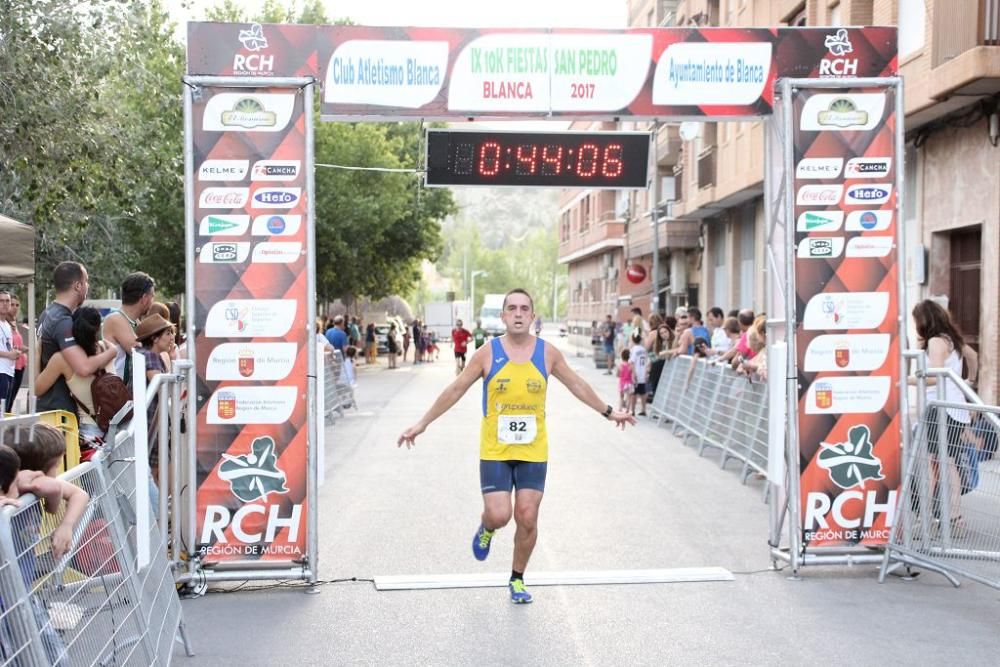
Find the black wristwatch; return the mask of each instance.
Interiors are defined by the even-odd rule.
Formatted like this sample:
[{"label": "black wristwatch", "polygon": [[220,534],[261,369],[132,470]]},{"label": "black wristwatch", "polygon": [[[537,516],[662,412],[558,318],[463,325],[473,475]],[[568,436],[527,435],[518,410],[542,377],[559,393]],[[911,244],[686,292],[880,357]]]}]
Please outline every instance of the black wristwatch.
[{"label": "black wristwatch", "polygon": [[602,414],[603,415],[605,419],[610,419],[610,417],[613,412],[614,411],[612,406],[609,403],[606,407],[606,408]]}]

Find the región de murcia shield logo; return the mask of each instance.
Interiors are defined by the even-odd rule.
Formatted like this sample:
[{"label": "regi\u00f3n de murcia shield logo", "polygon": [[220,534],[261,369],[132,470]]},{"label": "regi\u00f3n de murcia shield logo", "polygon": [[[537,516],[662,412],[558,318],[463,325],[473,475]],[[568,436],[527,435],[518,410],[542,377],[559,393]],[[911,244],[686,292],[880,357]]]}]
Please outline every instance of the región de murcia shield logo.
[{"label": "regi\u00f3n de murcia shield logo", "polygon": [[245,455],[235,456],[223,453],[222,457],[224,461],[219,468],[219,477],[229,483],[232,493],[242,501],[249,502],[266,497],[270,493],[287,493],[289,489],[285,488],[286,474],[277,467],[277,456],[273,439],[268,436],[256,438],[251,444],[251,452]]},{"label": "regi\u00f3n de murcia shield logo", "polygon": [[857,425],[849,428],[847,441],[833,444],[821,442],[821,449],[818,459],[818,465],[827,471],[832,481],[843,489],[849,489],[855,486],[860,486],[867,480],[884,480],[881,460],[874,454],[870,431],[866,425]]},{"label": "regi\u00f3n de murcia shield logo", "polygon": [[253,352],[251,349],[244,349],[239,351],[238,356],[238,369],[241,376],[246,377],[250,377],[254,374],[255,362]]}]

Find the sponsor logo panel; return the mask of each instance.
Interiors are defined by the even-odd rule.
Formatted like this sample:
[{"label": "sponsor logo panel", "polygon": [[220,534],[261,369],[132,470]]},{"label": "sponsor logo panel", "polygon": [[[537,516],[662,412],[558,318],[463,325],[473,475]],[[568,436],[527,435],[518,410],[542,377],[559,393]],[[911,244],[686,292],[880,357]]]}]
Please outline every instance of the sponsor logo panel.
[{"label": "sponsor logo panel", "polygon": [[206,319],[205,334],[209,338],[252,337],[280,337],[286,335],[293,325],[297,310],[297,299],[231,299],[216,303],[211,308]]},{"label": "sponsor logo panel", "polygon": [[203,190],[199,199],[199,207],[203,209],[238,209],[245,206],[249,197],[249,188],[243,187],[208,187]]},{"label": "sponsor logo panel", "polygon": [[893,215],[893,211],[871,210],[865,211],[853,211],[848,213],[845,227],[845,231],[885,231],[891,226]]},{"label": "sponsor logo panel", "polygon": [[261,132],[280,132],[286,128],[292,116],[296,98],[295,94],[281,93],[221,93],[212,97],[206,105],[203,117],[203,130],[208,131]]},{"label": "sponsor logo panel", "polygon": [[891,381],[890,376],[868,376],[864,377],[824,377],[811,384],[807,392],[805,403],[805,414],[868,414],[880,411],[885,405],[889,396]]},{"label": "sponsor logo panel", "polygon": [[199,235],[204,236],[241,236],[247,231],[250,221],[250,216],[246,215],[206,215],[201,220],[199,227]]},{"label": "sponsor logo panel", "polygon": [[844,212],[840,211],[807,211],[799,215],[797,222],[797,230],[801,232],[828,232],[839,231],[844,221]]},{"label": "sponsor logo panel", "polygon": [[253,236],[292,236],[298,233],[301,225],[301,215],[283,215],[274,214],[272,215],[259,215],[254,218],[253,224],[251,232]]},{"label": "sponsor logo panel", "polygon": [[295,206],[299,203],[301,196],[301,188],[272,188],[260,189],[255,192],[252,199],[251,208],[289,209]]},{"label": "sponsor logo panel", "polygon": [[207,424],[282,424],[288,421],[298,401],[299,388],[294,386],[228,386],[213,393],[209,401],[207,420]]},{"label": "sponsor logo panel", "polygon": [[894,248],[894,238],[890,236],[863,236],[850,239],[847,244],[846,257],[869,258],[887,257]]},{"label": "sponsor logo panel", "polygon": [[285,181],[292,180],[298,177],[301,166],[301,160],[260,160],[255,163],[251,171],[251,181]]},{"label": "sponsor logo panel", "polygon": [[844,173],[845,178],[852,179],[863,179],[882,178],[887,177],[891,169],[892,158],[886,157],[860,157],[850,159],[847,163]]},{"label": "sponsor logo panel", "polygon": [[834,334],[817,336],[808,345],[804,359],[804,372],[839,371],[872,371],[881,368],[887,359],[891,343],[891,334]]},{"label": "sponsor logo panel", "polygon": [[274,65],[274,56],[260,53],[259,52],[268,48],[268,43],[261,24],[253,23],[249,28],[240,31],[238,37],[243,49],[251,53],[235,53],[233,61],[233,75],[269,75],[273,73]]},{"label": "sponsor logo panel", "polygon": [[843,158],[804,158],[798,164],[796,168],[796,178],[801,179],[829,179],[839,177],[844,164]]},{"label": "sponsor logo panel", "polygon": [[796,202],[798,205],[829,206],[835,205],[839,203],[843,194],[843,185],[804,185],[799,189]]},{"label": "sponsor logo panel", "polygon": [[292,372],[297,354],[297,344],[289,342],[255,342],[251,345],[244,343],[225,343],[217,346],[212,350],[207,363],[205,379],[209,381],[276,381],[284,379]]},{"label": "sponsor logo panel", "polygon": [[840,237],[809,237],[802,240],[798,246],[798,258],[815,258],[826,259],[839,257],[843,251],[844,245],[844,238]]},{"label": "sponsor logo panel", "polygon": [[833,292],[817,294],[808,301],[803,318],[803,326],[805,330],[822,330],[873,329],[879,327],[884,321],[888,311],[890,293],[884,292]]},{"label": "sponsor logo panel", "polygon": [[874,454],[874,446],[869,427],[865,425],[855,425],[849,429],[846,441],[833,443],[821,442],[821,450],[817,459],[817,465],[828,472],[830,479],[842,489],[850,489],[856,486],[862,487],[867,480],[883,480],[882,461]]},{"label": "sponsor logo panel", "polygon": [[830,57],[820,61],[819,71],[821,78],[857,76],[859,63],[857,58],[847,58],[848,54],[853,53],[853,47],[846,29],[842,28],[835,33],[825,36],[824,45],[828,50]]},{"label": "sponsor logo panel", "polygon": [[804,131],[865,131],[874,129],[882,119],[886,101],[885,93],[845,94],[813,94],[804,104],[800,122],[800,129]]},{"label": "sponsor logo panel", "polygon": [[199,261],[202,263],[240,263],[245,262],[250,252],[250,242],[235,242],[227,241],[225,242],[211,242],[204,244],[201,248],[199,255]]},{"label": "sponsor logo panel", "polygon": [[847,188],[844,199],[845,205],[864,205],[879,204],[887,202],[892,192],[892,184],[885,183],[886,184],[858,185],[852,185]]},{"label": "sponsor logo panel", "polygon": [[263,242],[258,244],[253,248],[252,262],[257,263],[292,263],[304,257],[302,250],[302,244],[299,242]]},{"label": "sponsor logo panel", "polygon": [[198,173],[198,181],[240,181],[245,178],[249,165],[249,160],[217,160],[213,159],[204,161],[199,168]]}]

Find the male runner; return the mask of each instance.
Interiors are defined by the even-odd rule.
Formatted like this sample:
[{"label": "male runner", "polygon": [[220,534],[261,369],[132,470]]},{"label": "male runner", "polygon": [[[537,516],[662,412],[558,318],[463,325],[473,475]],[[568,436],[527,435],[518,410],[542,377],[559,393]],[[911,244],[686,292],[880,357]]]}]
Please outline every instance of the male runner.
[{"label": "male runner", "polygon": [[474,347],[477,351],[484,344],[487,338],[487,332],[482,327],[481,320],[477,319],[476,322],[476,326],[472,333],[474,340]]},{"label": "male runner", "polygon": [[471,333],[463,327],[463,323],[460,319],[456,321],[456,327],[452,330],[451,334],[454,350],[454,354],[456,362],[456,374],[460,373],[465,368],[466,362],[467,346],[469,341],[472,337]]},{"label": "male runner", "polygon": [[[516,603],[529,603],[533,599],[524,586],[523,575],[537,538],[537,518],[546,478],[548,449],[545,404],[548,376],[555,376],[582,402],[624,429],[626,424],[636,424],[635,418],[623,411],[616,411],[602,400],[590,386],[569,367],[563,355],[548,342],[531,335],[530,327],[534,317],[532,298],[524,289],[514,289],[505,296],[501,317],[507,332],[474,353],[464,371],[439,396],[425,415],[399,437],[398,446],[414,447],[415,440],[430,424],[453,406],[478,379],[483,378],[483,416],[480,439],[480,475],[484,506],[481,523],[474,536],[472,550],[476,560],[486,560],[492,539],[498,529],[508,524],[513,514],[516,525],[514,553],[509,588],[511,600]],[[516,489],[512,508],[512,489]]]}]

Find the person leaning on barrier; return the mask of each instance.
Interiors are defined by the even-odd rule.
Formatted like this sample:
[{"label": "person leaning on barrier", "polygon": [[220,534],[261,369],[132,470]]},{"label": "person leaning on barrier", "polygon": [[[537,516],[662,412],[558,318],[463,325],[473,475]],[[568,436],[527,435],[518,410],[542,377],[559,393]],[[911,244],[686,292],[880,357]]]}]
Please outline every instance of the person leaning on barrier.
[{"label": "person leaning on barrier", "polygon": [[[66,450],[64,435],[57,429],[44,423],[31,426],[23,425],[5,431],[3,444],[16,454],[18,468],[13,481],[3,493],[9,498],[18,498],[21,494],[32,493],[42,501],[45,511],[51,514],[58,514],[62,501],[66,501],[66,507],[61,519],[51,536],[52,555],[57,560],[67,553],[71,545],[73,532],[89,501],[89,496],[83,489],[73,484],[55,478],[61,471]],[[9,477],[13,459],[7,455],[0,463],[4,468],[0,475],[4,480]],[[39,538],[36,534],[32,540],[24,542],[26,546],[36,544]]]},{"label": "person leaning on barrier", "polygon": [[[960,514],[961,480],[957,462],[959,458],[962,433],[972,422],[969,410],[948,407],[945,411],[945,439],[947,456],[943,458],[939,451],[939,439],[940,417],[938,409],[930,409],[920,417],[926,424],[927,449],[932,459],[932,481],[935,519],[941,503],[947,501],[950,505],[952,536],[957,537],[964,533],[964,522]],[[948,368],[961,379],[963,370],[963,352],[966,347],[962,334],[945,309],[935,301],[928,299],[917,304],[912,311],[917,337],[917,347],[925,351],[928,368]],[[952,378],[944,378],[944,402],[963,404],[967,402],[964,393]],[[924,378],[926,397],[928,401],[938,400],[938,376],[928,376]],[[949,498],[941,499],[938,487],[942,463],[948,478]],[[909,376],[908,384],[917,385],[917,377]]]},{"label": "person leaning on barrier", "polygon": [[[50,359],[44,370],[38,375],[35,385],[35,393],[40,396],[49,391],[57,381],[61,380],[65,382],[78,410],[78,422],[82,449],[88,449],[103,441],[105,433],[98,425],[93,416],[97,412],[91,392],[91,386],[98,371],[115,372],[111,361],[89,375],[83,375],[74,371],[64,353],[58,351]],[[78,309],[72,316],[72,335],[78,348],[82,350],[88,359],[96,358],[112,347],[100,339],[101,319],[100,312],[94,308],[85,306]]]}]

